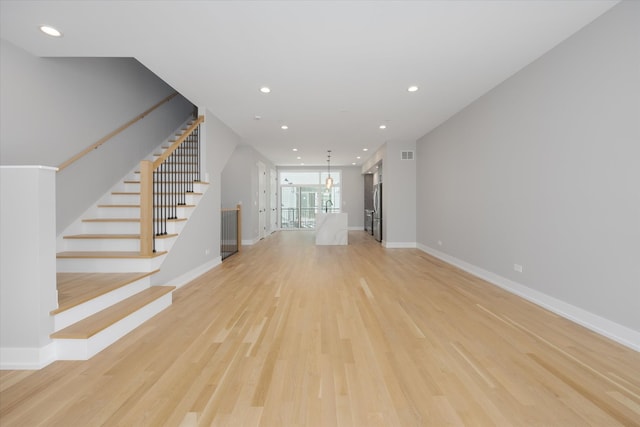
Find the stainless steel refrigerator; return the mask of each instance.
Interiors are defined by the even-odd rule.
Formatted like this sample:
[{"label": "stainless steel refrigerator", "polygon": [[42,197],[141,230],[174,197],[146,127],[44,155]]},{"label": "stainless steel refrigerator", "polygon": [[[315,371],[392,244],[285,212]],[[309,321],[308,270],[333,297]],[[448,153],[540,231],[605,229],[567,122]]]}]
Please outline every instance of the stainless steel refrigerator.
[{"label": "stainless steel refrigerator", "polygon": [[374,238],[378,241],[382,242],[382,183],[379,183],[374,186],[373,197],[374,208],[373,211],[373,232]]}]

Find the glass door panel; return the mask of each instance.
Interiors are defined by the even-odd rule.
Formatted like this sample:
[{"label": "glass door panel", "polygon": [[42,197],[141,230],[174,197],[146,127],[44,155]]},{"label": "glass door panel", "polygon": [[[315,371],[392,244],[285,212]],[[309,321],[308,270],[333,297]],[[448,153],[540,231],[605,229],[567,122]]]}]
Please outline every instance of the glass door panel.
[{"label": "glass door panel", "polygon": [[298,188],[293,186],[281,186],[281,228],[285,229],[288,228],[300,228],[299,222],[298,201]]},{"label": "glass door panel", "polygon": [[281,206],[280,211],[280,219],[281,229],[315,229],[315,215],[320,212],[339,213],[341,209],[340,172],[331,175],[334,180],[334,186],[329,190],[324,186],[325,173],[317,171],[304,172],[294,171],[284,171],[279,173],[280,199]]}]

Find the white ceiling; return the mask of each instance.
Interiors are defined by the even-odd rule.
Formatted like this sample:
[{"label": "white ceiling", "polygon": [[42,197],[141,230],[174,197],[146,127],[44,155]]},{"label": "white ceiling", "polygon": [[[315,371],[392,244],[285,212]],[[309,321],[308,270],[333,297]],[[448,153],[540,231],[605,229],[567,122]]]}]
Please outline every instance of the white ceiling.
[{"label": "white ceiling", "polygon": [[[332,165],[360,164],[386,141],[414,141],[612,7],[618,0],[380,1],[57,1],[0,1],[0,36],[38,56],[133,56],[198,106],[207,108],[251,145],[277,165],[326,165],[327,150],[332,149]],[[48,38],[37,29],[42,24],[54,25],[65,34],[59,39]],[[273,90],[268,96],[258,91],[265,84]],[[416,93],[407,92],[408,85],[419,85]],[[283,123],[290,127],[285,132],[279,128]]]}]

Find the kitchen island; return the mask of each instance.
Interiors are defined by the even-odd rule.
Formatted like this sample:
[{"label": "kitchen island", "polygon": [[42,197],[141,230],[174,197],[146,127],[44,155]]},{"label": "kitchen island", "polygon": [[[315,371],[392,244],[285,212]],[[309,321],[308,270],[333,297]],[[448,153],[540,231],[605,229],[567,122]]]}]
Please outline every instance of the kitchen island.
[{"label": "kitchen island", "polygon": [[348,245],[348,213],[318,213],[316,216],[316,245]]}]

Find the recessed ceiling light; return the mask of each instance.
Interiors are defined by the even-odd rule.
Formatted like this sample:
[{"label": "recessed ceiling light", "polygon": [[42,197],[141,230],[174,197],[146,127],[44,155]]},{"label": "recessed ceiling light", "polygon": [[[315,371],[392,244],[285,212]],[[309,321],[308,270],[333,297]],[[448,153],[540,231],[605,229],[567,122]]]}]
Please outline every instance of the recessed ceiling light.
[{"label": "recessed ceiling light", "polygon": [[368,148],[363,148],[363,150],[364,152],[368,151]]},{"label": "recessed ceiling light", "polygon": [[301,160],[301,156],[297,156],[297,160]]},{"label": "recessed ceiling light", "polygon": [[299,150],[297,148],[293,148],[292,151],[296,152]]},{"label": "recessed ceiling light", "polygon": [[386,129],[386,125],[383,124],[379,126],[379,129]]},{"label": "recessed ceiling light", "polygon": [[415,92],[419,90],[418,86],[412,85],[414,86],[409,86],[407,90],[407,91],[411,92]]},{"label": "recessed ceiling light", "polygon": [[281,128],[283,130],[287,130],[288,128],[288,126],[286,125],[282,125]]},{"label": "recessed ceiling light", "polygon": [[264,86],[260,88],[260,92],[264,93],[267,94],[265,93],[270,93],[271,91],[272,90],[268,87]]},{"label": "recessed ceiling light", "polygon": [[55,37],[60,37],[63,35],[60,31],[53,27],[45,25],[43,25],[38,28],[42,31],[42,32],[50,36]]},{"label": "recessed ceiling light", "polygon": [[356,165],[356,162],[352,162],[352,165]]},{"label": "recessed ceiling light", "polygon": [[361,159],[361,156],[358,156],[355,158],[360,159]]},{"label": "recessed ceiling light", "polygon": [[254,118],[254,120],[261,120],[262,117],[259,115],[255,115]]},{"label": "recessed ceiling light", "polygon": [[304,166],[306,164],[304,163],[300,163],[300,165]]}]

